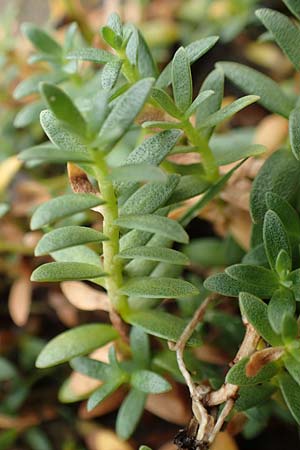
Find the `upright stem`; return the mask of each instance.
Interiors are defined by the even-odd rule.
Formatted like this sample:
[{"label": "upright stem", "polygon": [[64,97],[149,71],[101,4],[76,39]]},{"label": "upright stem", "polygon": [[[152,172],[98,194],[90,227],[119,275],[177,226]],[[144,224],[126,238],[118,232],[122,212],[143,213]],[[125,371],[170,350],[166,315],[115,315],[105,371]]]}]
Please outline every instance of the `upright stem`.
[{"label": "upright stem", "polygon": [[119,229],[115,222],[118,217],[118,206],[112,182],[110,180],[107,165],[103,157],[98,151],[94,151],[95,169],[96,177],[99,185],[101,196],[105,203],[103,206],[103,215],[104,219],[103,224],[103,233],[108,239],[107,241],[103,241],[103,260],[104,270],[107,274],[106,283],[106,289],[111,302],[115,310],[122,315],[126,313],[128,306],[127,297],[118,293],[123,283],[122,272],[122,263],[116,256],[119,252]]},{"label": "upright stem", "polygon": [[219,175],[218,168],[217,164],[211,149],[209,146],[207,139],[204,138],[198,130],[194,128],[189,120],[185,120],[187,121],[182,122],[184,130],[190,142],[195,146],[199,148],[199,152],[201,155],[203,164],[208,180],[212,181],[216,181]]}]

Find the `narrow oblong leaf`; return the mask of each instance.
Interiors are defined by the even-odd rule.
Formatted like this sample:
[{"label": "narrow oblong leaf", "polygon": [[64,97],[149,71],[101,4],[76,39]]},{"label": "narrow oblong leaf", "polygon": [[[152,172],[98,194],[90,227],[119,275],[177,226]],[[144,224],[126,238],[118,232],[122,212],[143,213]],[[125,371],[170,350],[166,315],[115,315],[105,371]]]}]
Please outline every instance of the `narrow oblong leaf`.
[{"label": "narrow oblong leaf", "polygon": [[238,280],[243,282],[247,285],[248,284],[253,284],[262,289],[266,288],[265,289],[265,296],[271,296],[274,291],[279,287],[279,281],[277,276],[270,270],[263,267],[256,266],[244,264],[236,264],[225,269],[225,272],[231,277]]},{"label": "narrow oblong leaf", "polygon": [[283,0],[283,1],[293,14],[299,19],[300,19],[300,5],[298,1],[299,0]]},{"label": "narrow oblong leaf", "polygon": [[149,95],[154,80],[151,78],[145,78],[136,83],[121,96],[104,122],[102,126],[98,137],[99,141],[105,148],[108,143],[111,147],[119,140],[128,129],[141,110]]},{"label": "narrow oblong leaf", "polygon": [[291,413],[298,425],[300,425],[300,387],[289,374],[282,372],[278,377],[280,389],[287,405]]},{"label": "narrow oblong leaf", "polygon": [[289,256],[291,256],[291,252],[289,240],[284,226],[278,215],[274,211],[270,210],[265,214],[263,229],[263,236],[266,253],[271,267],[274,271],[276,268],[276,261],[279,254],[281,250],[285,250]]},{"label": "narrow oblong leaf", "polygon": [[220,166],[229,164],[249,157],[250,156],[256,156],[260,155],[266,151],[266,149],[264,146],[257,144],[254,144],[240,148],[236,147],[232,147],[230,150],[225,152],[220,149],[213,149],[213,154],[215,158],[218,165]]},{"label": "narrow oblong leaf", "polygon": [[31,219],[31,229],[35,230],[63,218],[85,210],[103,204],[103,201],[95,195],[91,194],[67,194],[62,196],[55,198],[41,204],[34,212]]},{"label": "narrow oblong leaf", "polygon": [[152,97],[167,113],[176,118],[180,119],[182,116],[182,114],[180,110],[175,104],[173,100],[164,90],[156,88],[153,88],[151,93]]},{"label": "narrow oblong leaf", "polygon": [[243,292],[239,296],[239,300],[241,312],[263,338],[272,345],[276,346],[281,344],[281,340],[279,336],[273,330],[269,322],[268,317],[268,308],[266,304],[261,300],[257,297],[251,294]]},{"label": "narrow oblong leaf", "polygon": [[121,377],[117,377],[112,379],[108,381],[93,392],[89,399],[87,403],[87,410],[90,411],[95,408],[95,407],[109,396],[118,389],[118,388],[124,381]]},{"label": "narrow oblong leaf", "polygon": [[62,89],[55,85],[47,82],[42,82],[40,85],[40,89],[43,96],[50,110],[52,111],[56,118],[66,123],[77,133],[84,136],[86,132],[86,123],[84,118],[81,113],[75,105],[71,99]]},{"label": "narrow oblong leaf", "polygon": [[193,296],[199,293],[198,289],[190,283],[184,280],[166,277],[159,277],[155,278],[145,277],[139,277],[128,281],[123,285],[119,291],[124,294],[131,296],[149,298],[177,298]]},{"label": "narrow oblong leaf", "polygon": [[278,334],[280,334],[282,330],[282,325],[284,317],[286,313],[293,315],[295,313],[296,307],[295,300],[293,295],[291,291],[287,289],[282,288],[275,291],[268,305],[268,318],[271,325],[274,331]]},{"label": "narrow oblong leaf", "polygon": [[161,247],[143,246],[139,247],[135,247],[124,250],[118,254],[119,258],[127,259],[131,259],[136,258],[140,260],[143,259],[154,261],[158,261],[165,262],[172,264],[184,265],[188,263],[189,259],[182,253],[175,250]]},{"label": "narrow oblong leaf", "polygon": [[265,366],[259,371],[257,375],[250,377],[246,376],[246,366],[249,361],[249,357],[242,359],[231,368],[227,374],[226,378],[226,382],[232,384],[242,386],[247,386],[254,385],[270,380],[278,372],[278,368],[274,363],[270,363]]},{"label": "narrow oblong leaf", "polygon": [[100,232],[91,228],[79,226],[66,226],[51,231],[43,236],[39,242],[35,249],[35,255],[38,256],[45,255],[58,250],[65,248],[88,243],[93,242],[100,242],[108,239]]},{"label": "narrow oblong leaf", "polygon": [[300,366],[299,361],[296,360],[293,356],[289,355],[285,355],[284,359],[283,357],[284,364],[287,370],[296,383],[300,386]]},{"label": "narrow oblong leaf", "polygon": [[236,100],[230,104],[224,107],[218,111],[212,114],[205,119],[199,124],[200,128],[204,128],[213,127],[223,121],[228,119],[241,110],[253,103],[259,100],[260,97],[255,95],[249,95],[244,97],[243,97]]},{"label": "narrow oblong leaf", "polygon": [[107,381],[111,378],[112,372],[112,368],[106,363],[87,357],[83,356],[79,356],[70,360],[70,364],[73,370],[89,377],[97,379],[101,381]]},{"label": "narrow oblong leaf", "polygon": [[176,174],[171,174],[173,175],[169,175],[164,183],[158,182],[149,183],[145,184],[134,192],[122,206],[120,210],[120,216],[136,215],[137,214],[143,215],[144,214],[151,214],[159,208],[165,205],[165,204],[175,189],[179,182],[180,176]]},{"label": "narrow oblong leaf", "polygon": [[171,240],[182,243],[188,243],[189,238],[183,227],[177,222],[173,220],[166,217],[155,215],[134,215],[124,216],[117,219],[115,223],[121,227],[149,232],[152,233],[156,233],[167,237]]},{"label": "narrow oblong leaf", "polygon": [[145,393],[150,393],[157,394],[169,391],[171,387],[170,383],[166,381],[163,377],[154,372],[147,370],[138,370],[132,374],[131,379],[131,385],[137,389]]},{"label": "narrow oblong leaf", "polygon": [[111,341],[116,339],[118,335],[117,331],[110,325],[104,324],[86,324],[66,331],[60,334],[48,342],[39,355],[36,362],[36,366],[39,368],[51,367],[70,360],[73,358],[87,354]]},{"label": "narrow oblong leaf", "polygon": [[[205,79],[201,86],[200,93],[207,90],[211,90],[215,93],[206,99],[197,110],[196,115],[196,126],[198,127],[201,125],[202,121],[206,119],[207,115],[213,114],[220,109],[222,103],[224,92],[224,74],[222,70],[217,68],[210,73]],[[202,130],[202,132],[205,136],[209,138],[213,132],[213,128],[211,128],[206,130]]]},{"label": "narrow oblong leaf", "polygon": [[214,91],[212,90],[203,90],[205,91],[201,91],[186,111],[185,114],[186,117],[188,117],[192,115],[200,106],[206,100],[213,95],[214,95]]},{"label": "narrow oblong leaf", "polygon": [[265,199],[267,207],[272,210],[278,215],[284,226],[290,235],[294,235],[298,237],[300,233],[300,223],[299,216],[295,209],[283,198],[279,195],[274,192],[266,192]]},{"label": "narrow oblong leaf", "polygon": [[[147,333],[173,342],[177,342],[184,330],[187,324],[187,322],[181,318],[163,311],[147,310],[145,311],[131,311],[126,313],[125,320],[130,324],[141,327]],[[202,341],[200,333],[195,331],[188,342],[188,345],[195,346],[200,346]]]},{"label": "narrow oblong leaf", "polygon": [[55,56],[62,56],[62,47],[47,33],[42,29],[33,24],[29,23],[23,23],[21,27],[22,33],[25,34],[27,38],[31,41],[36,48],[42,52],[47,54],[51,54]]},{"label": "narrow oblong leaf", "polygon": [[192,102],[192,81],[190,65],[185,49],[182,47],[180,47],[175,54],[172,63],[172,82],[173,92],[175,103],[179,110],[185,112]]},{"label": "narrow oblong leaf", "polygon": [[299,46],[294,43],[300,42],[300,31],[298,26],[294,25],[292,21],[285,15],[277,11],[266,8],[261,8],[263,9],[259,9],[255,12],[257,16],[271,33],[277,43],[293,64],[297,70],[300,70],[300,51]]},{"label": "narrow oblong leaf", "polygon": [[47,263],[40,266],[34,270],[31,276],[31,281],[40,282],[55,282],[62,281],[83,280],[87,280],[104,276],[105,274],[102,270],[100,266],[92,264],[77,262],[50,262],[52,263]]},{"label": "narrow oblong leaf", "polygon": [[[211,37],[201,39],[197,41],[193,42],[186,47],[185,48],[190,64],[192,64],[202,56],[208,51],[215,45],[219,38],[216,36],[209,36]],[[167,86],[171,83],[172,77],[172,63],[169,63],[164,69],[159,76],[156,82],[156,87],[163,88]]]},{"label": "narrow oblong leaf", "polygon": [[73,51],[69,53],[66,57],[67,59],[74,60],[81,60],[88,61],[101,64],[104,64],[108,62],[115,61],[116,57],[112,54],[104,50],[96,48],[82,48]]},{"label": "narrow oblong leaf", "polygon": [[88,152],[84,151],[71,151],[67,149],[63,150],[50,143],[48,144],[42,144],[26,149],[22,151],[18,154],[18,158],[24,161],[33,161],[42,163],[45,162],[65,163],[69,162],[84,163],[89,163],[92,161],[90,156]]},{"label": "narrow oblong leaf", "polygon": [[258,95],[260,98],[259,103],[272,112],[276,113],[288,118],[294,106],[293,102],[272,79],[253,69],[238,63],[226,62],[221,62],[216,65],[223,70],[227,78],[245,92],[249,94]]},{"label": "narrow oblong leaf", "polygon": [[101,84],[104,90],[111,90],[115,85],[118,79],[119,75],[122,65],[122,61],[117,60],[113,61],[107,62],[102,71],[101,78]]},{"label": "narrow oblong leaf", "polygon": [[131,388],[128,394],[119,409],[116,422],[116,431],[119,437],[126,440],[131,436],[135,429],[143,413],[144,407],[146,400],[146,396],[144,392],[135,388]]},{"label": "narrow oblong leaf", "polygon": [[297,160],[300,160],[300,132],[299,128],[300,118],[300,108],[298,107],[291,112],[289,119],[289,135],[291,147],[294,155]]},{"label": "narrow oblong leaf", "polygon": [[61,72],[48,72],[50,73],[35,74],[23,80],[18,84],[13,93],[13,98],[19,100],[27,96],[38,92],[39,87],[39,83],[44,81],[54,83],[58,83],[62,81],[66,78],[65,74]]},{"label": "narrow oblong leaf", "polygon": [[127,182],[131,179],[130,183],[147,181],[165,182],[167,181],[167,177],[163,171],[159,168],[153,165],[143,163],[139,164],[128,164],[114,168],[112,170],[110,176],[111,179],[117,182]]},{"label": "narrow oblong leaf", "polygon": [[130,334],[130,346],[132,354],[133,359],[139,368],[147,368],[149,365],[151,360],[150,351],[150,345],[149,336],[139,327],[132,327]]},{"label": "narrow oblong leaf", "polygon": [[[281,196],[285,200],[289,201],[297,190],[300,184],[300,163],[294,158],[293,154],[285,149],[282,149],[272,154],[266,161],[258,173],[253,183],[250,198],[250,210],[252,218],[255,223],[259,223],[263,222],[264,216],[267,210],[266,201],[266,193],[270,191]],[[286,174],[290,174],[287,178]]]},{"label": "narrow oblong leaf", "polygon": [[262,383],[262,384],[247,386],[242,386],[239,390],[239,395],[235,403],[235,408],[239,411],[245,411],[249,409],[260,405],[269,399],[276,389],[271,383]]}]

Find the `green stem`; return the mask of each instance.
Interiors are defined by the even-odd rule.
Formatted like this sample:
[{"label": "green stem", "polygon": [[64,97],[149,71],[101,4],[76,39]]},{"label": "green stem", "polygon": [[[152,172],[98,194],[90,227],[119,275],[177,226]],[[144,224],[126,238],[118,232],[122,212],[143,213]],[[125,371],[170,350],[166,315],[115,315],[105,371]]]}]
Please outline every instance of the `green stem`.
[{"label": "green stem", "polygon": [[219,178],[219,173],[217,164],[211,149],[209,146],[208,142],[201,134],[197,129],[195,129],[189,120],[182,121],[183,128],[189,140],[194,146],[198,147],[200,153],[202,157],[203,166],[209,181],[215,181]]},{"label": "green stem", "polygon": [[104,271],[108,274],[106,278],[106,290],[114,308],[117,311],[122,315],[126,313],[128,306],[127,297],[118,293],[123,283],[122,270],[122,263],[116,256],[119,252],[119,229],[115,222],[118,217],[118,206],[116,197],[114,191],[113,185],[109,178],[109,174],[107,165],[103,157],[98,151],[94,151],[95,169],[96,177],[99,185],[101,196],[105,203],[103,206],[103,232],[108,239],[102,243],[103,249],[103,259]]},{"label": "green stem", "polygon": [[139,80],[140,76],[138,71],[136,67],[131,64],[128,58],[124,49],[120,49],[122,50],[117,51],[118,56],[123,60],[122,69],[121,69],[123,74],[129,83],[133,84]]}]

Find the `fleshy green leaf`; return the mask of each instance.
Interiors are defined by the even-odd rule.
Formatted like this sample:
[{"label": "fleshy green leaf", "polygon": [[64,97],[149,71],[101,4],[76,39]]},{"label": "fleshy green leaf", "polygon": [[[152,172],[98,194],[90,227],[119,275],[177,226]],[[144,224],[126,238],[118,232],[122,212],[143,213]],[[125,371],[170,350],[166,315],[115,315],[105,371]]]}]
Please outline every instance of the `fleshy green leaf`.
[{"label": "fleshy green leaf", "polygon": [[[190,65],[196,61],[208,51],[215,45],[219,38],[216,36],[210,36],[210,37],[198,40],[190,44],[185,48],[188,58]],[[156,82],[155,86],[159,88],[163,88],[167,86],[171,83],[172,77],[172,63],[169,63],[164,69],[161,73]]]},{"label": "fleshy green leaf", "polygon": [[274,363],[270,363],[266,365],[259,371],[257,375],[250,377],[246,376],[246,366],[249,361],[249,357],[242,359],[231,368],[227,374],[226,378],[226,382],[232,384],[242,386],[249,386],[258,384],[270,380],[277,373],[278,369]]},{"label": "fleshy green leaf", "polygon": [[31,276],[31,281],[40,282],[56,282],[60,281],[81,280],[87,280],[95,278],[104,276],[105,274],[102,270],[100,266],[95,266],[97,265],[78,262],[50,262],[52,263],[47,263],[40,266],[34,270]]},{"label": "fleshy green leaf", "polygon": [[266,151],[266,149],[264,146],[257,144],[246,146],[241,148],[237,147],[233,147],[229,150],[224,151],[221,148],[213,150],[213,154],[216,159],[217,164],[220,166],[229,164],[249,157],[250,156],[256,156],[260,155]]},{"label": "fleshy green leaf", "polygon": [[[219,110],[221,106],[223,98],[224,92],[224,75],[223,71],[219,69],[215,69],[208,75],[201,86],[200,93],[210,90],[214,91],[214,94],[206,99],[204,103],[201,104],[201,108],[199,107],[196,114],[196,125],[197,127],[201,126],[202,121],[206,119],[207,116],[212,114]],[[214,129],[212,128],[206,130],[202,130],[202,133],[208,138],[210,137]]]},{"label": "fleshy green leaf", "polygon": [[80,356],[75,358],[71,359],[70,364],[75,371],[92,378],[98,379],[102,381],[108,381],[111,377],[112,368],[107,364],[101,361],[95,360],[94,359],[82,356]]},{"label": "fleshy green leaf", "polygon": [[268,318],[271,325],[274,331],[278,334],[280,334],[282,330],[282,324],[285,313],[293,315],[296,309],[295,301],[293,295],[291,291],[287,289],[282,288],[276,291],[272,296],[271,300],[268,305]]},{"label": "fleshy green leaf", "polygon": [[87,403],[87,410],[90,411],[93,409],[100,403],[108,397],[115,391],[118,389],[121,384],[123,384],[124,380],[121,375],[108,381],[92,393]]},{"label": "fleshy green leaf", "polygon": [[298,361],[290,355],[285,355],[283,359],[284,363],[285,366],[287,370],[296,383],[300,386],[300,366],[299,361]]},{"label": "fleshy green leaf", "polygon": [[86,123],[81,113],[75,105],[71,99],[62,89],[55,85],[46,82],[40,83],[40,89],[43,96],[50,110],[52,111],[56,118],[66,123],[70,127],[77,133],[84,136],[86,132]]},{"label": "fleshy green leaf", "polygon": [[50,73],[35,74],[23,80],[18,84],[13,93],[13,97],[17,100],[27,96],[38,92],[39,88],[39,82],[45,82],[58,83],[62,81],[66,78],[65,74],[61,72],[48,72]]},{"label": "fleshy green leaf", "polygon": [[276,388],[272,384],[266,383],[261,384],[249,386],[242,386],[239,390],[239,395],[235,403],[235,408],[239,411],[245,411],[249,409],[260,405],[269,399],[274,392]]},{"label": "fleshy green leaf", "polygon": [[281,250],[285,250],[289,256],[291,256],[291,252],[289,240],[286,231],[282,222],[277,214],[273,210],[268,210],[265,215],[263,229],[263,236],[266,253],[271,267],[274,270],[276,270],[276,261],[279,254]]},{"label": "fleshy green leaf", "polygon": [[59,58],[62,54],[62,47],[47,33],[42,29],[33,24],[29,23],[22,23],[21,30],[37,49],[44,53],[53,55]]},{"label": "fleshy green leaf", "polygon": [[46,143],[31,147],[22,151],[18,154],[18,158],[24,161],[47,162],[64,163],[68,162],[87,163],[91,163],[91,158],[88,152],[82,151],[63,150],[49,143]]},{"label": "fleshy green leaf", "polygon": [[136,83],[121,96],[104,122],[100,131],[98,139],[102,146],[106,147],[108,145],[113,146],[123,135],[127,131],[134,120],[141,110],[145,103],[150,92],[154,80],[151,78],[145,78]]},{"label": "fleshy green leaf", "polygon": [[143,412],[146,399],[146,394],[137,389],[132,388],[129,392],[119,409],[116,422],[116,431],[119,437],[126,440],[131,436],[135,429],[141,417]]},{"label": "fleshy green leaf", "polygon": [[245,92],[249,94],[258,95],[260,98],[259,103],[272,112],[276,113],[288,118],[290,113],[294,106],[293,102],[281,89],[277,83],[272,80],[272,79],[253,69],[238,63],[226,62],[217,63],[217,67],[220,67],[228,78],[236,85]]},{"label": "fleshy green leaf", "polygon": [[95,63],[104,64],[108,62],[115,61],[116,57],[112,54],[104,50],[96,48],[80,48],[69,53],[66,57],[67,59],[74,60],[79,60],[90,61]]},{"label": "fleshy green leaf", "polygon": [[43,110],[40,115],[40,121],[44,131],[49,138],[53,144],[65,151],[72,153],[80,152],[78,154],[86,153],[89,158],[89,156],[84,141],[77,135],[73,132],[62,122],[58,120],[50,110]]},{"label": "fleshy green leaf", "polygon": [[238,99],[207,117],[199,124],[200,128],[208,128],[213,127],[225,120],[228,119],[241,110],[253,103],[259,100],[259,97],[255,95],[249,95]]},{"label": "fleshy green leaf", "polygon": [[239,296],[239,300],[241,312],[263,338],[272,345],[275,346],[281,343],[281,339],[272,329],[268,319],[268,308],[266,304],[261,300],[257,297],[246,292],[242,292]]},{"label": "fleshy green leaf", "polygon": [[300,425],[300,387],[289,374],[282,372],[278,378],[279,384],[282,394],[289,409],[291,413],[298,425]]},{"label": "fleshy green leaf", "polygon": [[131,377],[131,385],[137,389],[145,393],[150,393],[157,394],[165,392],[170,390],[172,385],[168,382],[162,377],[156,373],[148,370],[140,370],[133,373]]},{"label": "fleshy green leaf", "polygon": [[66,331],[60,334],[48,342],[39,355],[36,362],[36,366],[39,368],[45,368],[54,366],[70,360],[75,357],[87,354],[113,340],[117,338],[118,334],[112,326],[104,324],[86,324]]},{"label": "fleshy green leaf", "polygon": [[120,292],[127,295],[131,296],[149,298],[177,298],[193,296],[199,293],[197,288],[190,283],[184,280],[166,277],[140,277],[128,281],[121,287]]},{"label": "fleshy green leaf", "polygon": [[107,62],[102,71],[101,78],[101,84],[103,88],[104,89],[109,91],[110,90],[114,87],[118,79],[120,71],[122,66],[122,62],[118,60],[114,61]]},{"label": "fleshy green leaf", "polygon": [[244,264],[236,264],[225,269],[225,272],[231,277],[248,285],[254,285],[262,291],[265,291],[263,297],[267,296],[271,296],[275,290],[279,287],[279,282],[277,276],[270,270],[263,267],[256,266]]},{"label": "fleshy green leaf", "polygon": [[[187,324],[183,319],[172,314],[161,311],[153,311],[150,310],[146,311],[131,311],[125,315],[125,320],[130,324],[141,327],[146,332],[157,337],[175,342],[177,342],[184,330]],[[202,341],[199,332],[194,332],[192,336],[188,341],[188,345],[195,346],[200,346]]]},{"label": "fleshy green leaf", "polygon": [[299,127],[300,119],[300,108],[298,107],[291,112],[289,119],[289,135],[291,147],[294,155],[297,160],[300,160],[300,131]]},{"label": "fleshy green leaf", "polygon": [[130,183],[151,181],[154,182],[166,182],[167,178],[164,172],[159,168],[153,165],[142,163],[140,164],[130,164],[116,167],[112,169],[110,176],[111,179],[117,182],[128,182],[130,179]]},{"label": "fleshy green leaf", "polygon": [[283,1],[293,14],[299,19],[300,19],[300,5],[298,1],[299,0],[283,0]]},{"label": "fleshy green leaf", "polygon": [[31,221],[31,229],[35,230],[63,218],[96,206],[103,204],[103,201],[95,195],[91,194],[67,194],[42,203],[34,212]]},{"label": "fleshy green leaf", "polygon": [[266,204],[268,208],[273,210],[279,217],[288,233],[296,236],[298,241],[298,237],[300,234],[300,222],[298,214],[295,209],[291,206],[289,202],[288,202],[279,195],[273,192],[266,192],[265,198]]},{"label": "fleshy green leaf", "polygon": [[150,363],[150,347],[149,338],[147,334],[139,327],[132,327],[130,334],[130,346],[132,354],[133,359],[139,368],[147,368]]},{"label": "fleshy green leaf", "polygon": [[3,381],[12,379],[17,376],[17,372],[12,363],[7,359],[1,356],[0,357],[0,381],[3,382]]},{"label": "fleshy green leaf", "polygon": [[298,324],[296,318],[291,314],[287,312],[285,312],[282,323],[282,334],[283,342],[287,345],[291,344],[292,343],[297,340],[298,334]]},{"label": "fleshy green leaf", "polygon": [[58,250],[65,248],[88,243],[93,242],[100,242],[108,239],[102,233],[97,231],[92,228],[77,226],[66,226],[53,230],[42,237],[35,249],[35,255],[38,256],[45,255]]},{"label": "fleshy green leaf", "polygon": [[214,95],[214,91],[212,90],[207,90],[203,91],[200,91],[198,95],[187,110],[186,109],[185,116],[187,117],[191,116],[200,106],[200,105],[213,95]]},{"label": "fleshy green leaf", "polygon": [[173,100],[164,90],[156,88],[152,88],[152,97],[167,113],[176,118],[181,119],[182,115],[181,111],[178,109]]},{"label": "fleshy green leaf", "polygon": [[160,207],[164,206],[167,201],[175,189],[179,182],[180,177],[176,173],[168,176],[166,181],[164,183],[158,182],[149,183],[145,184],[134,192],[122,206],[120,209],[120,216],[122,216],[151,214],[155,211]]},{"label": "fleshy green leaf", "polygon": [[126,259],[131,259],[136,258],[140,260],[143,259],[154,261],[158,261],[165,262],[172,264],[184,265],[188,263],[189,259],[182,253],[172,249],[158,247],[146,246],[141,246],[143,247],[138,247],[126,249],[119,253],[118,257]]},{"label": "fleshy green leaf", "polygon": [[188,57],[186,52],[184,48],[180,47],[175,54],[172,61],[172,82],[173,92],[175,103],[179,110],[185,112],[192,103],[192,81],[190,65]]},{"label": "fleshy green leaf", "polygon": [[187,234],[181,225],[177,222],[171,219],[162,216],[154,215],[135,215],[125,216],[121,217],[114,222],[121,227],[138,230],[145,231],[152,233],[156,233],[167,237],[171,240],[182,243],[187,243],[189,239]]},{"label": "fleshy green leaf", "polygon": [[45,107],[44,103],[38,100],[34,102],[27,104],[22,108],[19,111],[16,115],[13,123],[15,128],[22,128],[27,126],[34,122],[38,121],[39,116],[41,112]]},{"label": "fleshy green leaf", "polygon": [[299,47],[296,43],[300,43],[300,31],[298,26],[294,25],[292,21],[288,17],[281,13],[267,8],[263,8],[256,11],[257,16],[271,33],[274,38],[283,51],[289,59],[293,64],[297,70],[300,70],[300,51]]},{"label": "fleshy green leaf", "polygon": [[[264,216],[267,209],[266,204],[266,193],[270,191],[281,196],[285,200],[289,201],[297,190],[300,184],[300,165],[291,153],[284,149],[282,149],[272,154],[266,161],[260,170],[253,183],[250,198],[250,210],[252,218],[255,223],[259,223],[263,221]],[[273,92],[273,98],[276,96]],[[289,174],[287,178],[286,174]]]}]

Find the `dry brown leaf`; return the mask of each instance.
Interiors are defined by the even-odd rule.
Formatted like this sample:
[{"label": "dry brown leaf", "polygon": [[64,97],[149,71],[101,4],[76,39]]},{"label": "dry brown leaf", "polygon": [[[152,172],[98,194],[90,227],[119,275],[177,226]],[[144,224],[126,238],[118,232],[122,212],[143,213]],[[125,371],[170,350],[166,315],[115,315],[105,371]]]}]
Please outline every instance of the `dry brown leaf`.
[{"label": "dry brown leaf", "polygon": [[89,450],[133,450],[133,447],[129,443],[124,441],[117,436],[112,430],[100,427],[95,427],[89,424],[84,424],[81,428],[87,445]]},{"label": "dry brown leaf", "polygon": [[22,165],[22,163],[18,158],[17,156],[12,156],[1,162],[0,167],[0,192],[4,192]]},{"label": "dry brown leaf", "polygon": [[78,281],[67,281],[60,284],[62,291],[68,301],[74,306],[79,309],[89,311],[100,310],[109,312],[111,308],[109,299],[106,293],[102,291],[99,291],[82,282]]},{"label": "dry brown leaf", "polygon": [[67,165],[68,175],[70,184],[72,189],[74,193],[97,193],[97,191],[91,183],[88,178],[88,177],[84,171],[76,165],[72,163],[69,162]]},{"label": "dry brown leaf", "polygon": [[270,348],[266,348],[262,350],[258,351],[251,356],[249,361],[246,366],[246,373],[247,377],[252,377],[256,375],[264,366],[271,362],[279,359],[283,355],[285,351],[283,347],[272,347]]},{"label": "dry brown leaf", "polygon": [[8,307],[10,315],[15,324],[19,326],[23,326],[27,323],[30,311],[32,294],[32,285],[30,281],[30,276],[28,271],[24,271],[24,274],[14,281],[10,290],[8,301]]},{"label": "dry brown leaf", "polygon": [[230,436],[228,432],[224,431],[226,432],[220,432],[217,436],[211,448],[211,450],[238,450],[238,447],[235,441],[232,436]]},{"label": "dry brown leaf", "polygon": [[55,311],[58,317],[67,327],[71,328],[78,325],[79,321],[78,312],[74,306],[69,303],[63,295],[59,292],[51,290],[49,293],[49,302]]},{"label": "dry brown leaf", "polygon": [[279,148],[284,141],[287,137],[288,133],[288,120],[280,116],[276,115],[270,115],[263,119],[260,123],[256,130],[253,142],[255,144],[259,144],[264,145],[267,149],[267,154],[263,154],[262,156],[264,159],[272,152]]},{"label": "dry brown leaf", "polygon": [[148,395],[145,407],[146,410],[159,417],[165,420],[175,424],[184,426],[188,424],[191,416],[191,410],[190,401],[188,397],[187,392],[181,385],[170,380],[169,380],[172,385],[172,390],[168,392],[160,394],[152,394]]}]

